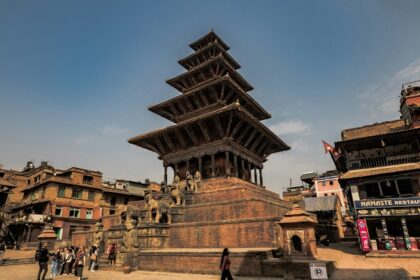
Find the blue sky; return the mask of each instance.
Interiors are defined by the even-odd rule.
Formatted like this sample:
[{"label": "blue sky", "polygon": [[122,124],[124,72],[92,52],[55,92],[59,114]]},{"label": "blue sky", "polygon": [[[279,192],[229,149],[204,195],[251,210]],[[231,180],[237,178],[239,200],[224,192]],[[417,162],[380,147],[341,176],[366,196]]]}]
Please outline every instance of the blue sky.
[{"label": "blue sky", "polygon": [[27,160],[46,160],[60,168],[74,166],[103,171],[105,179],[122,178],[138,180],[150,179],[160,181],[162,177],[162,165],[154,153],[127,144],[128,138],[170,123],[147,110],[148,106],[175,96],[177,92],[163,81],[184,71],[177,61],[191,53],[188,44],[213,29],[231,46],[230,54],[242,65],[240,72],[256,89],[250,93],[274,116],[265,123],[292,147],[290,151],[270,156],[264,168],[265,183],[270,189],[280,192],[289,185],[289,177],[297,184],[300,173],[313,170],[321,172],[333,167],[330,157],[324,155],[321,140],[332,142],[339,140],[342,129],[398,118],[398,97],[401,83],[420,79],[420,1],[412,1],[127,1],[8,1],[0,0],[0,163],[7,168],[21,168]]}]

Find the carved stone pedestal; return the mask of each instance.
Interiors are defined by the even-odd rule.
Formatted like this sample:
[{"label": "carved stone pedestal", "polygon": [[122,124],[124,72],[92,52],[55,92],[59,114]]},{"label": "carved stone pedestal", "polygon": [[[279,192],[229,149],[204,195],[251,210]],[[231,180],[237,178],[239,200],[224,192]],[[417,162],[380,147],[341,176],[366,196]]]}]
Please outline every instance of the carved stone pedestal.
[{"label": "carved stone pedestal", "polygon": [[171,209],[172,223],[180,223],[184,222],[184,219],[185,211],[184,207],[180,206],[173,206]]},{"label": "carved stone pedestal", "polygon": [[128,273],[134,270],[138,269],[139,265],[138,258],[138,252],[126,252],[124,253],[118,253],[116,257],[116,268],[119,270],[124,271],[124,273]]},{"label": "carved stone pedestal", "polygon": [[193,197],[194,191],[185,190],[184,195],[185,205],[192,205],[193,203]]},{"label": "carved stone pedestal", "polygon": [[165,224],[140,224],[138,227],[138,237],[140,248],[167,248],[169,243],[169,225]]}]

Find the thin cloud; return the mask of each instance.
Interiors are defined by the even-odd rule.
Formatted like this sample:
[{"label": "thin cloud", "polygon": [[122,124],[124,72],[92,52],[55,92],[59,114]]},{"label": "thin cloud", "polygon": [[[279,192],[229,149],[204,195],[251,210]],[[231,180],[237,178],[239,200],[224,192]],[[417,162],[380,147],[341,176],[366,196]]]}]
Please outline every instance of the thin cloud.
[{"label": "thin cloud", "polygon": [[278,135],[295,134],[308,133],[309,129],[309,126],[301,121],[297,120],[288,120],[290,121],[279,122],[268,127],[272,130],[272,131]]},{"label": "thin cloud", "polygon": [[420,79],[420,59],[416,60],[416,61],[401,69],[385,81],[382,83],[371,86],[371,88],[359,96],[362,100],[362,105],[365,107],[372,107],[377,108],[373,114],[369,117],[374,118],[380,116],[385,116],[389,117],[398,113],[399,105],[399,96],[402,84],[408,82]]},{"label": "thin cloud", "polygon": [[117,127],[113,125],[111,125],[103,128],[103,131],[102,131],[104,135],[122,135],[127,133],[128,131],[128,129],[122,128]]},{"label": "thin cloud", "polygon": [[89,143],[94,142],[95,138],[92,136],[88,136],[84,137],[83,136],[75,138],[73,142],[77,145],[81,145]]}]

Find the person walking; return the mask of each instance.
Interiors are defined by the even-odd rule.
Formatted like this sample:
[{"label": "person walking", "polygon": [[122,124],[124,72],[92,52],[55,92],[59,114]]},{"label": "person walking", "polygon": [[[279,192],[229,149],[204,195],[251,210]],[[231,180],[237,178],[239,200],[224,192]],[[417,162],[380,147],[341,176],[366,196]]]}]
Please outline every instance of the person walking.
[{"label": "person walking", "polygon": [[221,280],[225,280],[226,278],[229,280],[233,280],[233,278],[230,272],[230,265],[231,263],[229,257],[230,252],[229,252],[228,248],[225,248],[223,251],[220,263],[220,269],[222,273],[221,276]]},{"label": "person walking", "polygon": [[47,273],[48,269],[49,254],[48,247],[48,243],[45,242],[41,248],[37,252],[37,257],[39,265],[39,269],[37,277],[37,280],[45,280],[45,277]]},{"label": "person walking", "polygon": [[75,276],[76,276],[80,277],[77,279],[81,280],[81,279],[83,276],[83,269],[85,265],[86,261],[86,252],[84,246],[81,246],[77,251],[75,259],[75,265],[74,263],[75,269]]},{"label": "person walking", "polygon": [[94,272],[96,269],[98,251],[96,246],[92,246],[92,247],[89,253],[90,260],[89,269],[90,271]]},{"label": "person walking", "polygon": [[108,247],[107,249],[109,265],[111,266],[115,265],[116,255],[116,248],[115,241],[113,241]]},{"label": "person walking", "polygon": [[54,277],[58,275],[59,273],[59,267],[61,259],[61,250],[59,249],[57,249],[53,255],[52,259],[51,272],[51,276]]}]

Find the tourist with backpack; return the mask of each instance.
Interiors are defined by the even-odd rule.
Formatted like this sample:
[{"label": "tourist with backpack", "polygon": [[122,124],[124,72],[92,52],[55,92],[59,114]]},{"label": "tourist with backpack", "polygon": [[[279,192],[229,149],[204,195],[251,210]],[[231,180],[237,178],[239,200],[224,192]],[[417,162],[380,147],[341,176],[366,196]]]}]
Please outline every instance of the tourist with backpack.
[{"label": "tourist with backpack", "polygon": [[86,252],[84,246],[83,246],[77,250],[76,255],[74,266],[75,268],[75,276],[79,276],[79,280],[81,280],[83,276],[83,269],[85,265],[86,261]]},{"label": "tourist with backpack", "polygon": [[48,243],[45,242],[42,247],[37,250],[35,257],[37,260],[39,264],[39,269],[37,277],[37,280],[45,280],[45,277],[47,273],[48,269],[49,254],[48,247]]},{"label": "tourist with backpack", "polygon": [[90,250],[89,255],[90,259],[89,270],[93,272],[96,271],[97,259],[98,251],[96,246],[92,246],[92,248]]}]

